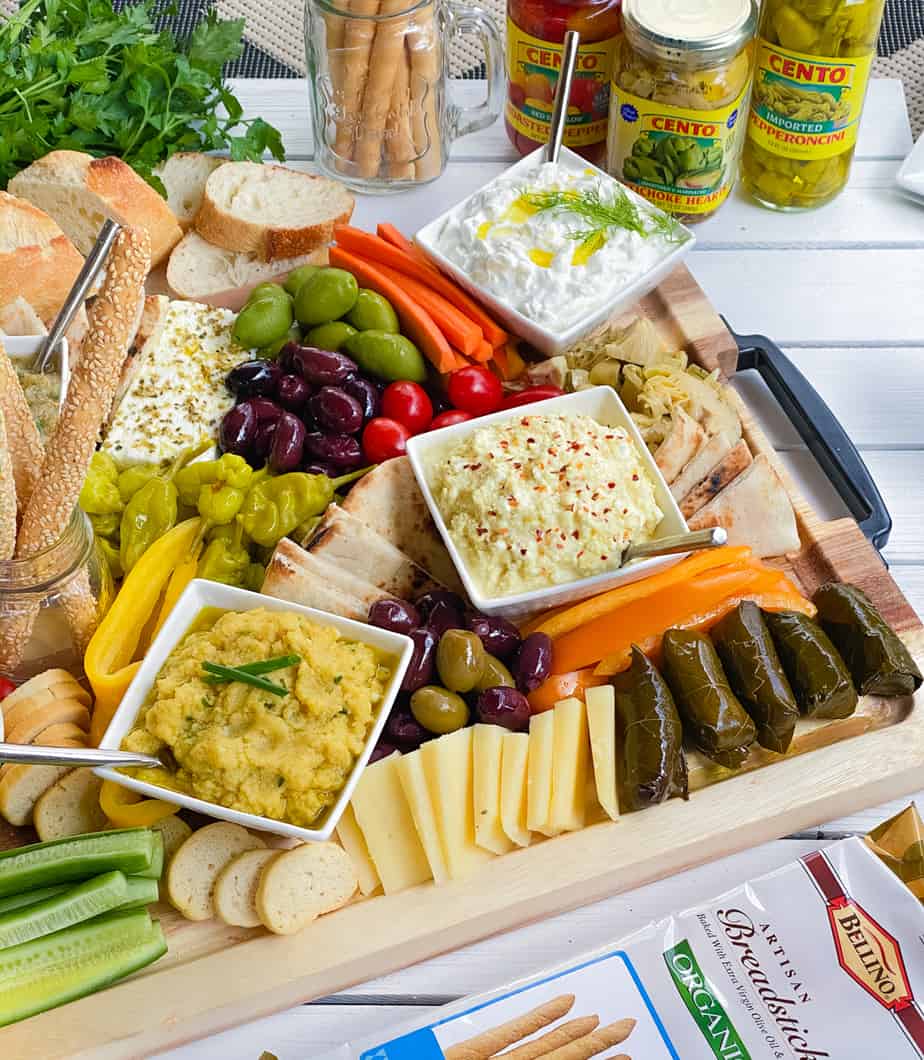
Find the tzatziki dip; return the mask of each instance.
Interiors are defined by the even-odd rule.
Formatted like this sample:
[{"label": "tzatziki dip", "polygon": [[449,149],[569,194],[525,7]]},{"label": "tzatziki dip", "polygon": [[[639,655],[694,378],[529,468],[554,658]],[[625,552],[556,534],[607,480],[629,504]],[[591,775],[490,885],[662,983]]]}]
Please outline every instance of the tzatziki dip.
[{"label": "tzatziki dip", "polygon": [[481,288],[537,324],[558,331],[565,330],[652,269],[687,237],[683,229],[664,213],[628,191],[618,182],[594,169],[568,167],[560,163],[542,163],[531,172],[498,177],[447,218],[436,240],[437,250]]}]

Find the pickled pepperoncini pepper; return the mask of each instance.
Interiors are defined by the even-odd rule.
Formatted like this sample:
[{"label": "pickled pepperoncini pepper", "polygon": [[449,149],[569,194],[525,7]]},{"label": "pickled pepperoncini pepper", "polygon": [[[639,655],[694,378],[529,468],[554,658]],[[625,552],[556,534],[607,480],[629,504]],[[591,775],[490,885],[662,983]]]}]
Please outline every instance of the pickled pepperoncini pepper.
[{"label": "pickled pepperoncini pepper", "polygon": [[195,507],[206,522],[217,527],[232,522],[240,510],[253,478],[253,471],[243,458],[227,452],[217,460],[191,464],[178,471],[175,480],[180,502],[189,507]]},{"label": "pickled pepperoncini pepper", "polygon": [[243,528],[239,520],[234,526],[224,525],[217,529],[228,532],[212,537],[206,547],[199,564],[198,576],[213,581],[242,587],[246,582],[251,561],[249,552],[243,541]]},{"label": "pickled pepperoncini pepper", "polygon": [[79,505],[89,516],[112,516],[122,512],[124,504],[117,485],[118,469],[110,456],[102,451],[97,451],[92,458],[79,497]]}]

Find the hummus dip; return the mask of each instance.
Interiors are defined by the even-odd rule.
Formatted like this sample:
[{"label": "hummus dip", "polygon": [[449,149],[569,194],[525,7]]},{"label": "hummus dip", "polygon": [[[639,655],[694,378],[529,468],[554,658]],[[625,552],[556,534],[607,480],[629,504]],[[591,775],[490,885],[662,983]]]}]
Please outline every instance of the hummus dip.
[{"label": "hummus dip", "polygon": [[[309,828],[336,799],[365,743],[393,671],[390,660],[370,646],[343,637],[337,630],[296,614],[258,609],[245,612],[225,612],[205,629],[198,621],[164,664],[132,730],[124,739],[122,749],[157,755],[176,762],[176,770],[140,769],[131,772],[139,779],[238,810]],[[297,664],[265,674],[264,678],[287,689],[283,697],[242,682],[208,683],[203,661],[232,667],[293,655],[299,657]]]},{"label": "hummus dip", "polygon": [[621,552],[631,543],[649,540],[664,516],[655,498],[655,487],[627,430],[605,426],[587,416],[526,415],[472,431],[433,468],[431,486],[448,531],[485,596],[502,597],[579,579],[621,566]]}]

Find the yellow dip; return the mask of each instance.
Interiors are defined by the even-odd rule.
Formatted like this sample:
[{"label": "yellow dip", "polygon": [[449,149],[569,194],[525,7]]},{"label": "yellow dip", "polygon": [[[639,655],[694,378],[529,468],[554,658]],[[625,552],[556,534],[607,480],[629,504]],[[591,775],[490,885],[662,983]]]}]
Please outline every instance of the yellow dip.
[{"label": "yellow dip", "polygon": [[[124,738],[123,749],[174,758],[178,769],[141,769],[133,772],[137,778],[231,808],[307,827],[313,825],[326,808],[334,803],[367,739],[393,670],[392,661],[369,646],[343,637],[333,628],[292,613],[261,610],[225,613],[203,629],[200,621],[166,660],[131,732]],[[266,674],[264,678],[288,690],[282,697],[240,682],[212,684],[205,681],[204,661],[232,667],[290,655],[300,656],[298,664]]]},{"label": "yellow dip", "polygon": [[449,532],[473,576],[487,596],[505,596],[579,579],[621,566],[622,551],[631,543],[650,539],[664,516],[656,501],[655,488],[631,436],[622,427],[607,427],[587,416],[522,415],[470,433],[433,468],[431,478],[434,495]]}]

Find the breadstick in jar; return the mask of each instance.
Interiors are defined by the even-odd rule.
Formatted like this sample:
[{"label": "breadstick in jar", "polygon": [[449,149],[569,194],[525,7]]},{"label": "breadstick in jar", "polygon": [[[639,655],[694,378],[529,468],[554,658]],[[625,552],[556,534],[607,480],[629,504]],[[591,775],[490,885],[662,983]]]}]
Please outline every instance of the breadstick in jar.
[{"label": "breadstick in jar", "polygon": [[385,153],[388,161],[387,174],[392,180],[413,180],[415,175],[414,159],[414,144],[411,135],[410,110],[410,81],[409,58],[404,40],[402,46],[385,132]]},{"label": "breadstick in jar", "polygon": [[0,407],[0,562],[12,559],[15,548],[17,525],[17,503],[12,461],[5,423],[5,419],[2,407]]},{"label": "breadstick in jar", "polygon": [[44,456],[44,450],[40,434],[34,420],[14,366],[0,341],[0,407],[5,419],[9,451],[19,510],[23,510],[39,477]]},{"label": "breadstick in jar", "polygon": [[345,6],[343,40],[342,73],[342,109],[338,110],[339,118],[336,125],[334,151],[337,156],[338,169],[347,170],[347,165],[353,158],[367,80],[369,75],[369,64],[375,33],[375,24],[370,17],[379,13],[379,0],[350,0]]},{"label": "breadstick in jar", "polygon": [[415,165],[416,179],[420,181],[430,180],[438,176],[442,168],[442,150],[439,120],[438,94],[441,90],[439,52],[441,45],[431,5],[421,11],[418,24],[410,31],[408,38],[411,60],[411,118],[416,160]]}]

